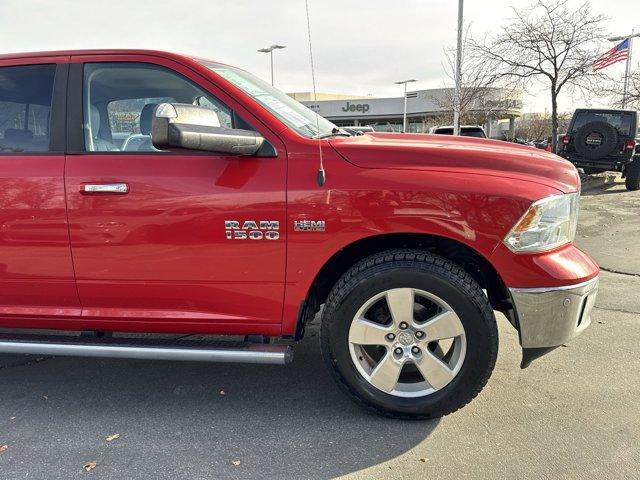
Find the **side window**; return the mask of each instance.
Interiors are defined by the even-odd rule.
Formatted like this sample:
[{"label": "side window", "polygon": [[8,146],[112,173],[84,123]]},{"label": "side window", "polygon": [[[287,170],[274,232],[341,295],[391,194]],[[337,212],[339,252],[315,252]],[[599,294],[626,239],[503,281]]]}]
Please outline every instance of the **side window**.
[{"label": "side window", "polygon": [[[233,120],[231,111],[228,108],[218,101],[210,97],[205,96],[201,96],[196,99],[194,103],[197,105],[209,108],[214,110],[217,112],[220,122],[221,126],[229,128],[233,128]],[[240,128],[237,125],[236,128]]]},{"label": "side window", "polygon": [[165,102],[171,102],[172,98],[162,97],[151,98],[114,100],[107,104],[107,112],[109,123],[109,127],[114,138],[121,137],[125,138],[129,135],[141,133],[140,128],[140,114],[145,105],[150,104],[157,104]]},{"label": "side window", "polygon": [[49,150],[50,131],[49,127],[53,88],[56,66],[52,64],[40,65],[19,66],[11,67],[0,67],[0,152],[4,153],[9,152],[45,152]]},{"label": "side window", "polygon": [[214,109],[218,114],[221,126],[233,129],[233,113],[227,106],[184,77],[166,68],[142,63],[94,63],[85,65],[84,72],[83,102],[85,149],[89,151],[132,152],[159,151],[153,147],[150,135],[153,111],[156,105],[165,102],[194,104]]}]

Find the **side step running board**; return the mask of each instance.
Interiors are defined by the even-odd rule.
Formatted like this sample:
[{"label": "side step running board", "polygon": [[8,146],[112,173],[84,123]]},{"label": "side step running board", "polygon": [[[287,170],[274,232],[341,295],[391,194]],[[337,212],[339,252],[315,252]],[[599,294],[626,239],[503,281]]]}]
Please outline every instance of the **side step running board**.
[{"label": "side step running board", "polygon": [[205,341],[139,338],[92,338],[71,336],[13,335],[0,333],[0,353],[31,354],[59,356],[76,356],[93,357],[190,361],[237,363],[274,364],[284,365],[290,363],[293,357],[292,346],[272,344],[217,342],[209,342]]}]

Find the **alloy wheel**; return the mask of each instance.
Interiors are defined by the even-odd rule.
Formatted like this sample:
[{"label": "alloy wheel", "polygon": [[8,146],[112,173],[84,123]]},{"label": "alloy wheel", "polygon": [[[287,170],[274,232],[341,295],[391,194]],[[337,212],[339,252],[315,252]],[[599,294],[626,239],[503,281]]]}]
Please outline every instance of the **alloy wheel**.
[{"label": "alloy wheel", "polygon": [[377,294],[362,305],[352,320],[349,332],[349,347],[351,358],[360,374],[374,387],[388,394],[403,397],[419,397],[431,394],[443,388],[451,382],[461,369],[466,353],[466,339],[464,327],[455,311],[442,298],[423,290],[408,288],[395,288]]}]

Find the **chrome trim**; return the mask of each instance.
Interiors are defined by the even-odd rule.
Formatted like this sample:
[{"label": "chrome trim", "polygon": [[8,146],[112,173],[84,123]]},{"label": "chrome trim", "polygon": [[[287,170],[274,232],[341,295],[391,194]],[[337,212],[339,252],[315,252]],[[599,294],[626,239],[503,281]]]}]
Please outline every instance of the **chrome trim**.
[{"label": "chrome trim", "polygon": [[510,288],[510,292],[535,293],[543,293],[557,291],[571,290],[584,287],[585,286],[593,283],[593,282],[598,280],[598,277],[595,278],[582,283],[564,286],[549,287],[529,288]]},{"label": "chrome trim", "polygon": [[140,359],[234,363],[271,364],[283,365],[289,363],[292,359],[292,347],[284,345],[268,345],[252,344],[237,348],[212,348],[157,346],[114,345],[59,343],[22,340],[12,340],[0,339],[0,352],[4,353],[91,357]]},{"label": "chrome trim", "polygon": [[106,184],[86,184],[82,185],[82,193],[117,193],[121,194],[128,193],[129,188],[127,183],[110,183]]},{"label": "chrome trim", "polygon": [[264,239],[269,240],[279,240],[279,220],[262,220],[258,221],[250,220],[246,220],[241,225],[240,221],[232,220],[224,220],[225,236],[227,240],[260,240]]},{"label": "chrome trim", "polygon": [[325,220],[294,220],[294,231],[301,232],[324,232],[326,227]]},{"label": "chrome trim", "polygon": [[523,348],[542,348],[558,346],[582,333],[590,324],[590,314],[595,302],[599,280],[599,276],[588,281],[568,286],[533,288],[510,288],[512,299],[518,322],[520,337],[520,342]]}]

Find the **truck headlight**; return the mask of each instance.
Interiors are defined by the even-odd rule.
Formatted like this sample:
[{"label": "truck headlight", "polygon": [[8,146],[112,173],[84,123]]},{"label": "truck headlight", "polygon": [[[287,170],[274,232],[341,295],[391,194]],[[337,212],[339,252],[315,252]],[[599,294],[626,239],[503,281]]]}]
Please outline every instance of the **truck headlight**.
[{"label": "truck headlight", "polygon": [[510,250],[517,253],[522,252],[536,252],[548,250],[574,241],[577,224],[579,205],[579,192],[576,193],[550,196],[534,202],[505,237],[503,241]]}]

